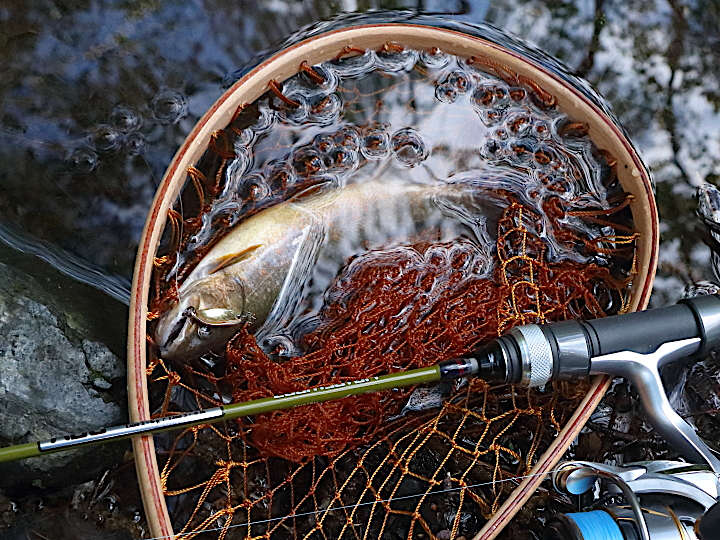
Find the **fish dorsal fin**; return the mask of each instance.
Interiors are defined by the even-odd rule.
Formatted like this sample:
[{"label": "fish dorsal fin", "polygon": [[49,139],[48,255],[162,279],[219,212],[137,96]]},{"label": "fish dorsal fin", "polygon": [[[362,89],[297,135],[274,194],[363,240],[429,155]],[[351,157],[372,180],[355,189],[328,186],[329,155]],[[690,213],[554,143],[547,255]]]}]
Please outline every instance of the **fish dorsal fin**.
[{"label": "fish dorsal fin", "polygon": [[331,178],[318,182],[312,183],[301,189],[286,201],[291,204],[303,203],[306,199],[311,199],[321,206],[327,206],[333,203],[340,194],[338,179]]},{"label": "fish dorsal fin", "polygon": [[214,262],[213,266],[211,266],[208,272],[208,275],[213,274],[223,269],[249,258],[258,248],[262,247],[262,244],[257,244],[248,247],[238,252],[228,254],[217,258]]}]

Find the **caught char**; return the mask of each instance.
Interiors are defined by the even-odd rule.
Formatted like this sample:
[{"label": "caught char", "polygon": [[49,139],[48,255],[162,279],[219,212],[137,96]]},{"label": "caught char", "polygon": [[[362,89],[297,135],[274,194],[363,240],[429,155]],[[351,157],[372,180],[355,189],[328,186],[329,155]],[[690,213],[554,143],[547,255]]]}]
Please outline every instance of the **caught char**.
[{"label": "caught char", "polygon": [[[463,224],[447,217],[449,206],[472,206],[471,214],[478,214],[469,186],[454,184],[423,185],[397,181],[369,181],[340,188],[328,187],[300,198],[292,199],[264,210],[235,227],[210,250],[179,288],[178,302],[159,319],[155,334],[163,359],[186,360],[210,351],[220,351],[242,323],[248,324],[250,331],[266,333],[287,326],[304,297],[320,298],[334,274],[319,280],[313,275],[312,290],[307,290],[312,270],[319,259],[330,259],[340,264],[359,251],[386,246],[397,239],[412,240],[430,230],[442,238],[451,239],[461,234]],[[466,224],[466,229],[477,233],[477,223]]]}]

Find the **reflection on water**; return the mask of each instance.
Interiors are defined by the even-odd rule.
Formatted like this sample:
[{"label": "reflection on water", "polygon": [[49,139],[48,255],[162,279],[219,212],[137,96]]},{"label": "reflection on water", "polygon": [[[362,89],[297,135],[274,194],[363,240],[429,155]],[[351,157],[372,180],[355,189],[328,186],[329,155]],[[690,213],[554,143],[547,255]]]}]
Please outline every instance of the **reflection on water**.
[{"label": "reflection on water", "polygon": [[[1,219],[113,272],[130,277],[137,242],[155,187],[171,157],[197,119],[257,53],[304,25],[354,7],[354,3],[280,2],[253,7],[244,2],[228,5],[212,2],[175,5],[152,2],[130,5],[120,1],[74,2],[52,5],[9,2],[0,14],[8,30],[4,35],[0,141],[2,186]],[[691,215],[693,186],[703,179],[716,180],[720,150],[718,130],[720,97],[718,4],[712,1],[653,3],[564,2],[552,3],[506,1],[470,3],[456,20],[487,21],[522,36],[583,74],[610,102],[654,172],[663,221],[663,246],[658,287],[663,302],[677,297],[685,281],[707,277],[707,250],[694,241]],[[435,11],[439,7],[432,2],[423,7]]]},{"label": "reflection on water", "polygon": [[[196,2],[180,5],[157,2],[130,4],[118,0],[28,4],[18,1],[5,3],[0,15],[4,25],[2,55],[3,83],[0,87],[1,220],[129,279],[136,246],[155,187],[173,154],[197,119],[257,54],[307,24],[359,7],[353,2],[274,2],[259,7],[250,2]],[[523,37],[585,76],[610,102],[654,173],[663,221],[663,240],[657,303],[677,298],[684,283],[707,276],[707,250],[693,239],[692,189],[701,179],[716,181],[720,151],[720,98],[718,4],[711,0],[691,2],[569,2],[545,3],[505,0],[496,2],[421,3],[426,10],[462,11],[454,20],[473,22],[487,21]],[[416,2],[399,3],[406,8],[418,8]],[[373,2],[362,7],[383,7]]]},{"label": "reflection on water", "polygon": [[445,3],[437,2],[275,1],[260,5],[247,0],[229,4],[212,0],[183,3],[66,0],[62,2],[7,0],[0,11],[0,222],[69,252],[112,274],[129,279],[139,237],[154,191],[170,159],[196,121],[257,54],[306,25],[346,11],[379,7],[462,11],[454,20],[491,23],[523,37],[566,63],[606,97],[654,173],[662,225],[661,262],[653,302],[659,305],[678,299],[685,283],[711,278],[709,252],[694,232],[694,187],[702,180],[719,182],[720,159],[720,6],[716,0],[657,0],[550,2],[511,0]]},{"label": "reflection on water", "polygon": [[110,275],[71,253],[46,242],[41,241],[19,231],[11,226],[0,223],[0,242],[22,253],[40,258],[61,272],[77,281],[94,287],[111,297],[125,304],[129,304],[130,292],[130,281],[122,277]]}]

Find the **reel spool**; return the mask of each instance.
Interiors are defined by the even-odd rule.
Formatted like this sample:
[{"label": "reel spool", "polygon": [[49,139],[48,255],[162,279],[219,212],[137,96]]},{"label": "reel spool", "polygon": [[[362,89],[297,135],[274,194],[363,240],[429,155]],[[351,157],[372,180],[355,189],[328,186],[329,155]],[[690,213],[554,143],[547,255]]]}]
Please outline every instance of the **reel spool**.
[{"label": "reel spool", "polygon": [[[562,464],[552,477],[556,490],[572,495],[599,493],[593,508],[581,512],[560,514],[548,523],[544,540],[710,540],[718,537],[717,525],[720,521],[720,508],[717,479],[716,475],[704,466],[689,465],[683,462],[669,461],[640,462],[621,467],[577,461]],[[624,504],[617,502],[620,497],[624,500]]]}]

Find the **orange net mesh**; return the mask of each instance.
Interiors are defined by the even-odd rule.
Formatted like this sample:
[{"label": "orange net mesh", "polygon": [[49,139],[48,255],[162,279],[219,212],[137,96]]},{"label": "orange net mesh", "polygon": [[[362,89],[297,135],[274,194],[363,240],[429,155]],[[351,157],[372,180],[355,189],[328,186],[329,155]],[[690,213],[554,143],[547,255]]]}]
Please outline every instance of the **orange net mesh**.
[{"label": "orange net mesh", "polygon": [[[191,429],[176,439],[161,475],[167,495],[193,500],[194,509],[185,515],[182,533],[191,537],[219,527],[221,539],[231,530],[239,538],[376,538],[388,531],[402,530],[408,539],[420,531],[434,539],[439,531],[430,524],[444,521],[452,535],[477,533],[484,518],[491,516],[513,484],[500,481],[529,473],[538,450],[546,447],[584,394],[584,385],[560,386],[544,392],[490,386],[475,379],[444,400],[439,411],[411,413],[396,419],[413,390],[368,394],[261,415],[226,428],[209,426]],[[498,226],[496,271],[485,278],[473,268],[475,244],[461,241],[365,254],[351,261],[327,296],[319,327],[305,337],[308,354],[279,363],[262,352],[251,335],[241,330],[227,347],[228,373],[217,377],[191,369],[183,378],[159,360],[150,368],[151,377],[168,382],[164,408],[157,414],[168,414],[172,389],[178,385],[194,393],[199,407],[220,402],[210,397],[225,385],[233,389],[233,399],[239,401],[422,366],[461,355],[518,324],[605,315],[597,297],[609,294],[623,295],[627,282],[613,277],[607,268],[592,264],[547,261],[545,243],[530,231],[538,217],[514,201],[506,209]],[[176,484],[206,458],[212,464],[209,476],[195,485]],[[434,283],[444,283],[430,305],[422,305]],[[197,378],[210,385],[202,392]],[[213,453],[221,449],[227,457],[220,459]],[[632,243],[634,234],[619,240]]]},{"label": "orange net mesh", "polygon": [[[582,264],[545,262],[545,244],[523,226],[525,210],[516,202],[508,206],[499,224],[497,248],[500,263],[494,273],[482,278],[473,266],[483,259],[474,256],[479,249],[469,239],[417,248],[372,252],[355,259],[327,295],[332,301],[323,308],[319,327],[304,337],[304,348],[310,353],[281,362],[272,359],[256,346],[253,336],[242,331],[229,346],[227,354],[234,401],[244,401],[430,365],[470,353],[472,349],[518,324],[576,318],[595,318],[605,315],[592,290],[597,284],[620,291],[624,284],[613,279],[606,268]],[[398,415],[411,390],[355,396],[332,403],[319,404],[261,415],[246,426],[251,434],[248,442],[263,452],[299,462],[317,455],[335,456],[345,448],[371,442],[390,416]]]},{"label": "orange net mesh", "polygon": [[[435,408],[408,407],[417,394],[410,389],[364,395],[267,414],[223,425],[191,427],[178,435],[159,436],[161,480],[178,537],[284,539],[457,538],[477,533],[565,424],[585,394],[585,385],[557,383],[542,390],[530,390],[473,380],[444,391]],[[512,193],[502,193],[507,203],[498,224],[491,271],[473,241],[424,242],[361,254],[347,263],[325,296],[317,327],[302,337],[302,356],[281,360],[263,350],[243,328],[228,344],[223,364],[172,366],[157,357],[151,346],[148,370],[156,416],[251,399],[429,365],[464,354],[518,324],[539,323],[576,317],[593,318],[623,311],[634,268],[635,240],[627,206],[632,198],[621,192],[608,209],[593,208],[580,198],[569,201],[567,186],[581,177],[579,169],[570,167],[562,174],[540,176],[547,189],[559,195],[545,197],[542,216],[518,202]],[[233,156],[233,139],[242,136],[244,127],[257,120],[258,109],[241,108],[226,129],[216,132],[201,163],[187,171],[198,217],[186,218],[171,210],[169,220],[173,234],[167,256],[157,257],[150,318],[156,317],[175,299],[177,286],[213,243],[197,248],[188,259],[177,259],[197,232],[213,198],[222,190],[222,174]],[[283,171],[270,174],[271,198],[258,196],[259,185],[250,185],[244,218],[307,187],[303,181],[290,185]],[[542,90],[512,78],[511,99],[523,99],[527,91],[545,108],[555,106]],[[584,258],[601,262],[575,262],[550,256],[545,238],[549,235]],[[571,217],[611,233],[590,237],[564,225]],[[218,238],[233,224],[223,215],[216,224]],[[539,164],[556,159],[548,149],[534,153]],[[611,171],[607,184],[617,186],[612,156],[603,156]],[[314,171],[314,162],[307,161],[301,169]],[[290,98],[279,105],[294,107]],[[270,91],[283,96],[277,84]],[[172,268],[177,279],[166,279]],[[193,207],[186,195],[185,210]],[[528,152],[523,145],[511,151]]]}]

